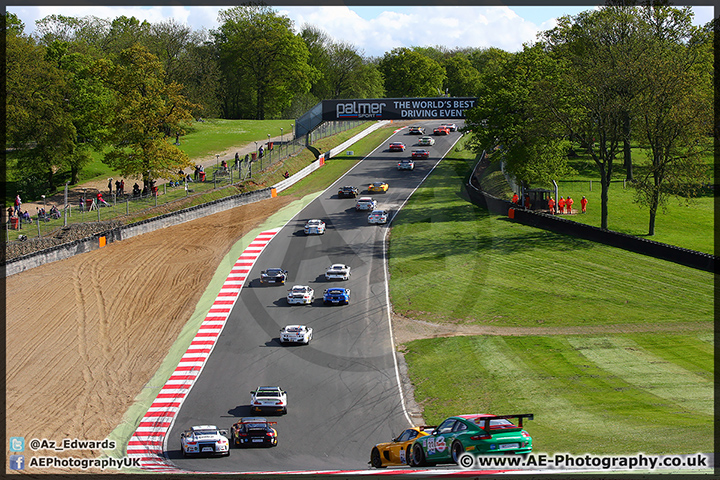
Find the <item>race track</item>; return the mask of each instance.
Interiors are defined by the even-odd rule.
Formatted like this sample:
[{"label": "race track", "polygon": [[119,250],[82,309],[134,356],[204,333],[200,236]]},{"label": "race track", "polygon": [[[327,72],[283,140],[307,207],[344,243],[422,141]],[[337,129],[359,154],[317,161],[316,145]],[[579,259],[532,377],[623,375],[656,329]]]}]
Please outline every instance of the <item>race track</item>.
[{"label": "race track", "polygon": [[[404,412],[396,375],[388,312],[383,244],[387,227],[367,224],[367,212],[355,212],[355,199],[337,199],[338,186],[355,185],[365,196],[368,183],[379,180],[391,185],[387,193],[372,195],[392,218],[416,187],[459,138],[459,132],[437,137],[429,159],[417,161],[413,171],[397,171],[397,161],[408,156],[419,137],[409,135],[402,129],[334,184],[281,229],[263,251],[250,272],[212,354],[176,416],[165,445],[167,460],[180,469],[194,471],[233,472],[333,470],[367,469],[370,450],[376,443],[387,441],[408,426],[409,420]],[[288,392],[288,414],[270,418],[278,422],[279,444],[275,448],[232,449],[230,456],[221,458],[183,458],[180,448],[180,432],[194,425],[211,424],[228,429],[239,417],[250,416],[250,391],[261,385],[279,385]],[[314,341],[308,346],[281,346],[278,339],[280,329],[286,324],[305,324],[314,328]],[[285,299],[288,289],[295,284],[310,285],[315,291],[315,302],[310,306],[289,306]],[[322,291],[331,285],[351,288],[351,300],[348,306],[324,306],[322,300]],[[289,279],[285,286],[268,286],[259,284],[260,271],[270,267],[281,267],[289,271]],[[353,267],[350,281],[325,281],[323,274],[332,263],[344,263]],[[302,231],[305,221],[312,218],[322,218],[328,225],[323,236],[305,236]],[[386,151],[389,141],[402,141],[408,146],[404,153]],[[430,131],[441,122],[417,122]]]}]

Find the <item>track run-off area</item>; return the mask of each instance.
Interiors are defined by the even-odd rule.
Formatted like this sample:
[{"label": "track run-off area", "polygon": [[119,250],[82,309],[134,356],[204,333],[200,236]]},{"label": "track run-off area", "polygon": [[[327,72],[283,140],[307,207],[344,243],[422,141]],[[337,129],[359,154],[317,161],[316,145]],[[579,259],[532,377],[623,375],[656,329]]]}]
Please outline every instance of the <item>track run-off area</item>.
[{"label": "track run-off area", "polygon": [[[368,225],[367,212],[355,211],[355,198],[337,198],[337,188],[348,184],[360,188],[360,196],[372,196],[392,218],[460,137],[458,132],[436,137],[429,159],[416,160],[413,171],[397,170],[399,159],[408,158],[419,137],[401,129],[285,223],[262,231],[237,258],[187,351],[143,417],[128,444],[127,456],[139,458],[145,471],[180,472],[308,472],[345,473],[366,471],[371,447],[412,424],[404,404],[390,322],[385,244],[388,225]],[[250,391],[261,385],[278,385],[288,392],[288,414],[270,419],[277,422],[278,446],[268,449],[231,449],[230,456],[218,458],[183,458],[179,433],[195,425],[211,424],[227,430],[241,417],[250,416]],[[314,328],[314,339],[308,346],[281,346],[278,331],[286,324],[304,324]],[[315,290],[315,301],[310,306],[289,306],[285,300],[286,290],[296,284],[308,285]],[[323,306],[322,291],[334,285],[351,289],[351,302],[344,306]],[[290,272],[285,286],[260,285],[260,270],[278,266]],[[324,277],[325,268],[338,262],[352,266],[352,275],[348,281],[327,281]],[[323,235],[305,236],[302,230],[306,220],[318,218],[326,222],[327,230]],[[367,193],[367,185],[380,180],[390,185],[386,193]],[[403,141],[408,148],[403,152],[388,152],[386,146],[389,141]],[[431,131],[434,125],[429,122],[418,122]]]}]

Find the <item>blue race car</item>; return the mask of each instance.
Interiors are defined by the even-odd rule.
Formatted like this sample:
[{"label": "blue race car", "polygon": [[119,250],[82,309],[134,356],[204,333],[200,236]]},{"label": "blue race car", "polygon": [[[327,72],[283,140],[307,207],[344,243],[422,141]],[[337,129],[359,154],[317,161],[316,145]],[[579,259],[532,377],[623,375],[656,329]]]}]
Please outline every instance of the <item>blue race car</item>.
[{"label": "blue race car", "polygon": [[350,289],[335,287],[337,288],[329,288],[324,291],[323,296],[323,300],[325,304],[348,304],[350,297]]}]

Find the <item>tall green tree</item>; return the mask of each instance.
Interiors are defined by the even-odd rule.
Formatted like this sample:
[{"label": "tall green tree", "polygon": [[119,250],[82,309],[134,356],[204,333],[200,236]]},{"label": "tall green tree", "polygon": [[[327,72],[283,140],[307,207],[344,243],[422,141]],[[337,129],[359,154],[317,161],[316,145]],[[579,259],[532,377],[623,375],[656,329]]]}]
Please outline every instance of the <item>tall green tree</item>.
[{"label": "tall green tree", "polygon": [[459,97],[469,97],[477,95],[480,85],[480,74],[464,54],[458,53],[445,60],[443,64],[447,77],[445,85],[445,90],[450,96]]},{"label": "tall green tree", "polygon": [[491,76],[496,74],[500,66],[504,64],[512,54],[496,47],[491,47],[485,48],[474,49],[466,53],[466,56],[474,68],[478,71],[481,76]]},{"label": "tall green tree", "polygon": [[[238,100],[251,100],[255,103],[251,115],[258,120],[277,115],[289,106],[294,96],[309,91],[310,86],[316,75],[316,71],[308,65],[308,49],[301,37],[293,32],[293,23],[287,16],[279,15],[268,6],[240,6],[221,11],[219,15],[220,27],[213,33],[219,52],[221,64],[229,89],[234,89]],[[243,111],[239,107],[241,102],[232,103],[226,102],[226,115],[232,117]],[[237,90],[247,91],[250,95],[244,95]]]},{"label": "tall green tree", "polygon": [[82,53],[96,58],[100,58],[108,54],[108,47],[110,43],[109,37],[112,21],[89,15],[80,18],[53,14],[36,21],[36,31],[35,35],[39,40],[39,44],[50,45],[56,41],[68,43],[70,53]]},{"label": "tall green tree", "polygon": [[10,17],[12,27],[6,30],[6,55],[5,70],[6,92],[6,131],[8,143],[18,148],[20,158],[17,165],[20,175],[26,178],[44,179],[44,189],[52,190],[55,186],[57,173],[65,167],[68,159],[74,152],[77,133],[66,101],[67,79],[63,71],[59,69],[49,54],[49,50],[35,43],[33,39],[23,34],[17,23],[13,23]]},{"label": "tall green tree", "polygon": [[309,64],[318,72],[318,76],[310,91],[317,100],[340,98],[377,98],[383,96],[382,77],[376,66],[364,59],[362,55],[355,46],[347,42],[334,42],[323,30],[316,26],[305,25],[300,34],[308,47],[309,55]]},{"label": "tall green tree", "polygon": [[209,116],[218,116],[221,110],[222,84],[222,75],[218,62],[217,50],[210,40],[210,36],[206,30],[193,32],[191,28],[181,24],[172,19],[151,25],[147,41],[150,53],[154,54],[161,61],[169,82],[175,82],[185,86],[185,95],[192,103],[201,106],[193,112],[194,117]]},{"label": "tall green tree", "polygon": [[472,132],[472,145],[476,152],[500,153],[505,165],[505,170],[523,185],[547,185],[553,180],[570,172],[567,162],[568,143],[563,126],[548,120],[553,117],[544,100],[547,90],[559,77],[559,67],[541,44],[526,46],[522,51],[511,55],[498,63],[495,74],[485,76],[479,90],[477,106],[466,112],[466,128]]},{"label": "tall green tree", "polygon": [[636,191],[636,201],[649,209],[648,235],[654,235],[657,214],[666,204],[671,195],[687,198],[694,196],[708,178],[708,169],[701,157],[708,142],[702,141],[712,129],[713,123],[712,35],[707,31],[692,26],[690,12],[686,9],[677,9],[666,7],[647,7],[642,10],[644,19],[651,28],[644,51],[648,60],[641,72],[643,83],[649,86],[638,94],[635,99],[637,139],[648,151],[650,164],[642,170],[632,185]]},{"label": "tall green tree", "polygon": [[108,54],[117,54],[137,44],[142,45],[149,49],[152,42],[151,24],[146,21],[141,21],[134,16],[128,17],[123,15],[114,19],[111,23],[102,50]]},{"label": "tall green tree", "polygon": [[[633,177],[629,155],[629,139],[640,137],[631,133],[640,118],[644,124],[642,136],[648,137],[648,117],[657,118],[663,107],[657,102],[647,101],[659,91],[664,91],[663,96],[680,101],[686,86],[676,81],[672,88],[667,76],[662,73],[670,63],[664,56],[672,54],[673,50],[657,49],[657,45],[678,46],[685,42],[691,22],[690,10],[651,5],[639,7],[612,6],[559,19],[557,27],[542,35],[556,57],[567,62],[568,67],[559,82],[549,86],[547,98],[549,110],[556,113],[555,120],[563,124],[572,138],[580,141],[593,158],[600,176],[601,192],[601,228],[608,229],[608,193],[614,173],[616,156],[624,153],[627,176]],[[656,211],[658,197],[651,201],[646,187],[641,197],[647,201],[652,211]],[[663,187],[657,185],[652,188],[659,192]],[[694,170],[686,162],[684,168]],[[641,179],[643,185],[648,186],[646,179]],[[706,62],[706,72],[711,70]],[[679,170],[673,174],[678,179]]]},{"label": "tall green tree", "polygon": [[58,56],[54,58],[60,70],[64,72],[66,80],[64,99],[75,129],[76,135],[74,148],[72,154],[67,157],[67,165],[70,169],[70,184],[78,184],[80,171],[91,161],[91,152],[102,150],[107,140],[107,118],[111,115],[112,93],[94,73],[95,67],[98,61],[85,54],[79,53],[62,53],[58,51]]},{"label": "tall green tree", "polygon": [[331,64],[330,53],[330,47],[332,44],[332,38],[323,30],[317,26],[313,25],[305,24],[300,32],[300,36],[305,43],[308,50],[308,63],[317,73],[311,86],[308,97],[309,101],[312,105],[316,104],[320,100],[333,98],[330,93],[329,76]]},{"label": "tall green tree", "polygon": [[609,229],[608,195],[614,173],[616,156],[622,151],[626,133],[627,98],[621,93],[626,91],[626,77],[623,69],[618,68],[617,60],[620,56],[615,36],[612,34],[616,19],[611,10],[583,11],[575,17],[561,17],[558,21],[558,26],[543,35],[556,57],[565,61],[568,67],[559,82],[549,86],[546,98],[549,110],[555,113],[555,121],[561,123],[567,130],[569,137],[580,142],[592,157],[600,176],[601,194],[601,229]]},{"label": "tall green tree", "polygon": [[412,97],[437,97],[443,94],[442,90],[446,77],[445,69],[436,61],[411,49],[402,47],[394,49],[383,56],[379,63],[378,67],[384,78],[386,95],[391,98]]},{"label": "tall green tree", "polygon": [[182,95],[182,86],[176,83],[165,83],[165,75],[161,62],[144,47],[137,44],[120,52],[113,63],[103,61],[97,71],[115,93],[114,111],[108,126],[112,147],[103,160],[108,165],[125,177],[142,178],[145,185],[156,178],[167,178],[179,170],[193,166],[189,157],[174,145],[175,135],[184,133],[184,127],[193,120],[191,112],[194,106]]}]

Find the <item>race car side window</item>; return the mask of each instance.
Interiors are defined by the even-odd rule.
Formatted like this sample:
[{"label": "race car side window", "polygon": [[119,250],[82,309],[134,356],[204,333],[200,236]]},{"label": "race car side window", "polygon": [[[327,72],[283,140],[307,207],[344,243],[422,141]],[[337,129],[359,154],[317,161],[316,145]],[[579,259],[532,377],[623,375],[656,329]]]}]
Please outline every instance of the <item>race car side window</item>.
[{"label": "race car side window", "polygon": [[466,430],[467,430],[468,427],[463,422],[459,421],[454,425],[453,432],[462,432]]},{"label": "race car side window", "polygon": [[451,432],[456,421],[455,419],[447,419],[439,426],[437,432],[438,434],[442,434]]},{"label": "race car side window", "polygon": [[409,429],[405,431],[395,440],[398,442],[404,442],[412,438],[410,434],[414,431]]}]

